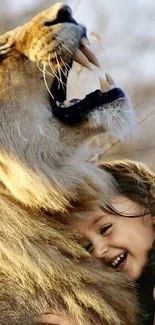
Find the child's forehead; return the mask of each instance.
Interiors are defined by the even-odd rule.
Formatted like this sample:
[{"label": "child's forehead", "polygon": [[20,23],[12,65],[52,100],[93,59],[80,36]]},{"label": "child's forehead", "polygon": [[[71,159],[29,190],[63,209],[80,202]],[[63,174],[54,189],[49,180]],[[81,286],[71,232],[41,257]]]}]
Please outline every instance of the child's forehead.
[{"label": "child's forehead", "polygon": [[100,208],[95,212],[94,213],[94,214],[87,219],[91,225],[95,225],[101,220],[107,220],[109,216],[110,217],[111,216],[110,213],[106,212],[108,211],[101,210]]},{"label": "child's forehead", "polygon": [[86,212],[80,214],[80,218],[77,218],[74,225],[73,224],[73,228],[78,229],[89,227],[96,225],[97,225],[101,222],[108,222],[112,221],[116,222],[117,220],[126,216],[132,217],[137,216],[142,216],[144,213],[144,207],[126,197],[122,195],[116,195],[112,197],[111,197],[109,201],[109,205],[104,203],[99,206],[95,207],[90,211],[84,211]]},{"label": "child's forehead", "polygon": [[108,202],[109,202],[110,211],[112,211],[112,207],[116,213],[117,214],[121,213],[119,214],[121,215],[130,214],[131,216],[136,214],[140,215],[143,212],[144,208],[143,206],[133,201],[127,197],[123,195],[119,194],[121,195],[116,195],[111,197]]},{"label": "child's forehead", "polygon": [[104,212],[99,206],[97,209],[92,211],[88,212],[87,213],[83,219],[79,220],[77,220],[77,222],[75,226],[76,229],[84,229],[88,227],[93,227],[101,221],[107,221],[108,218],[113,217],[105,210]]}]

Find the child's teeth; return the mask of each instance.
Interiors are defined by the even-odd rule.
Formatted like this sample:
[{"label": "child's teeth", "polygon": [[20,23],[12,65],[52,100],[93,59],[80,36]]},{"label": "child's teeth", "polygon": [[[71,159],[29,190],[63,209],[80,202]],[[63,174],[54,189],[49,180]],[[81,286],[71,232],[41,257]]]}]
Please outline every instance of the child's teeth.
[{"label": "child's teeth", "polygon": [[116,257],[114,261],[112,263],[113,266],[116,266],[121,259],[122,258],[124,257],[125,253],[122,253],[120,256]]}]

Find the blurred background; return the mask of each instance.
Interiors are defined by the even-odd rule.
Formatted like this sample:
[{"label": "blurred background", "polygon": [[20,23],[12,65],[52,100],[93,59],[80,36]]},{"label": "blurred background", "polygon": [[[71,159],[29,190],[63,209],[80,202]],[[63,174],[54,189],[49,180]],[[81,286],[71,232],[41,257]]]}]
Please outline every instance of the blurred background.
[{"label": "blurred background", "polygon": [[[94,146],[94,159],[98,157],[98,152],[95,147],[101,147],[100,154],[104,154],[104,159],[109,160],[114,159],[127,158],[139,160],[144,162],[155,168],[155,0],[111,0],[107,1],[103,0],[68,0],[64,1],[71,6],[76,20],[87,26],[90,43],[90,48],[98,58],[101,64],[101,69],[94,68],[93,72],[88,71],[75,64],[73,70],[70,75],[72,81],[69,85],[68,96],[73,97],[80,98],[99,87],[98,75],[104,77],[105,72],[108,72],[114,79],[117,85],[123,88],[130,97],[135,108],[138,124],[137,133],[129,140],[125,144],[121,144],[115,139],[106,134],[94,140],[90,146]],[[0,34],[19,25],[24,23],[37,13],[53,5],[58,1],[44,0],[1,0],[0,8]]]}]

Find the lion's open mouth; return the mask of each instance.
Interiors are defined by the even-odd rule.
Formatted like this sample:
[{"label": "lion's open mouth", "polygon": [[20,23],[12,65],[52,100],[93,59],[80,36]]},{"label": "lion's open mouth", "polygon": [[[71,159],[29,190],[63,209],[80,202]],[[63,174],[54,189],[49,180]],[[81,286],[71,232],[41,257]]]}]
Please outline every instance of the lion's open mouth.
[{"label": "lion's open mouth", "polygon": [[[55,116],[60,120],[66,124],[70,125],[74,125],[78,124],[87,119],[89,113],[99,108],[116,100],[125,96],[124,92],[119,88],[116,87],[114,82],[112,78],[108,75],[106,75],[106,79],[100,79],[101,88],[89,94],[82,100],[78,99],[73,99],[70,101],[66,101],[67,85],[68,74],[62,75],[62,83],[58,82],[58,78],[55,78],[53,85],[52,83],[51,92],[54,97],[49,99],[52,105],[52,111]],[[84,29],[84,33],[79,43],[79,48],[74,54],[70,63],[66,63],[69,68],[68,71],[72,66],[72,62],[75,61],[79,63],[92,71],[90,63],[91,63],[99,67],[99,64],[97,59],[94,55],[88,48],[86,45],[86,29]],[[67,7],[67,14],[71,16],[71,11],[68,11],[68,5]],[[67,16],[68,22],[69,22],[69,17]],[[71,21],[70,22],[73,23],[72,19],[70,17]],[[78,23],[75,21],[76,25]]]},{"label": "lion's open mouth", "polygon": [[[78,99],[73,99],[69,101],[66,100],[66,87],[65,88],[58,84],[58,82],[56,78],[55,81],[53,85],[51,90],[54,95],[55,100],[54,102],[51,98],[52,104],[52,111],[55,116],[56,117],[64,123],[70,125],[75,125],[81,123],[82,121],[87,119],[89,113],[94,110],[104,105],[112,102],[119,98],[123,98],[125,95],[123,91],[119,88],[113,86],[113,87],[108,84],[109,86],[109,90],[105,92],[102,86],[101,85],[101,90],[99,89],[89,94],[83,99],[82,100]],[[63,79],[64,84],[66,85],[67,83],[67,77],[65,81]]]}]

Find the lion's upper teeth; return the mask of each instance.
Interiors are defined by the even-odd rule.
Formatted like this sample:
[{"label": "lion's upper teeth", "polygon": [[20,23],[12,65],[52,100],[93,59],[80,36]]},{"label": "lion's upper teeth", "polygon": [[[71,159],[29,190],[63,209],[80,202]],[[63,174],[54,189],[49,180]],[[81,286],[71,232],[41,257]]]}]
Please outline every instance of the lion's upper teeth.
[{"label": "lion's upper teeth", "polygon": [[87,47],[85,46],[84,45],[81,49],[82,53],[86,56],[89,61],[90,62],[96,66],[100,68],[100,64],[98,60],[91,50]]},{"label": "lion's upper teeth", "polygon": [[94,64],[95,66],[100,67],[99,61],[98,60],[94,54],[93,55],[92,51],[85,45],[88,44],[88,39],[86,38],[82,38],[80,42],[81,48],[76,51],[74,55],[73,60],[92,71],[92,69],[90,63]]},{"label": "lion's upper teeth", "polygon": [[77,50],[74,55],[73,58],[74,61],[82,65],[87,68],[91,71],[92,71],[92,69],[89,61],[85,55],[80,51],[82,50],[77,49]]}]

